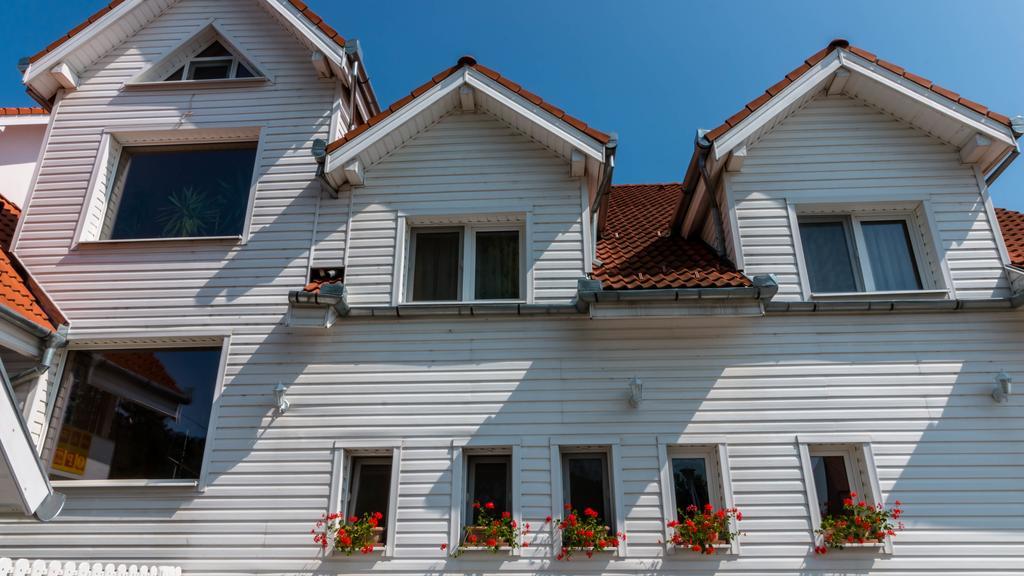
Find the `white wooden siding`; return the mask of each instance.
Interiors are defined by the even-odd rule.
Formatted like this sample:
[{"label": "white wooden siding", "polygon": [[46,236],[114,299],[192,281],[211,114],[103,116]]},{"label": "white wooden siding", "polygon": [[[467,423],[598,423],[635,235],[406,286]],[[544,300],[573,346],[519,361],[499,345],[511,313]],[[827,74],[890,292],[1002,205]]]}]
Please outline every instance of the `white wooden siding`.
[{"label": "white wooden siding", "polygon": [[[390,304],[397,246],[396,238],[399,216],[458,214],[525,210],[532,213],[532,236],[527,239],[527,248],[534,263],[534,293],[536,302],[569,302],[574,298],[578,279],[584,276],[580,182],[569,175],[568,162],[487,114],[455,111],[407,142],[403,147],[366,171],[365,186],[355,187],[346,283],[352,304]],[[324,198],[324,204],[343,201]]]},{"label": "white wooden siding", "polygon": [[960,164],[956,149],[860,102],[844,96],[819,96],[750,147],[742,172],[729,176],[729,198],[735,203],[745,274],[777,273],[780,283],[779,300],[801,300],[800,276],[793,236],[790,207],[805,202],[862,202],[898,201],[927,202],[949,270],[957,298],[1005,297],[1009,294],[992,224],[972,168]]}]

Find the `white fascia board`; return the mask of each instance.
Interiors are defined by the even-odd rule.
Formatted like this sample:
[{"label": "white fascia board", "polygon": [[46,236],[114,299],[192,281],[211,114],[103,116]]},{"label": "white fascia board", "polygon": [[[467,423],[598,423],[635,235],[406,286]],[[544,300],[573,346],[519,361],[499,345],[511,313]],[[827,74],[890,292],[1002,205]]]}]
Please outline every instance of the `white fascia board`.
[{"label": "white fascia board", "polygon": [[23,75],[23,83],[27,85],[40,75],[46,74],[54,67],[60,64],[66,56],[91,40],[101,33],[111,24],[142,4],[146,0],[127,0],[94,22],[84,30],[73,36],[55,49],[30,65]]},{"label": "white fascia board", "polygon": [[331,60],[341,68],[345,60],[344,49],[340,46],[326,37],[319,29],[315,29],[306,18],[297,13],[291,5],[281,0],[262,0],[273,12],[279,14],[281,18],[301,32],[317,49],[322,52]]},{"label": "white fascia board", "polygon": [[36,453],[30,434],[18,408],[16,399],[5,369],[0,368],[0,422],[5,423],[0,428],[0,465],[6,468],[9,476],[13,481],[13,491],[17,497],[16,502],[0,502],[6,505],[20,505],[26,514],[34,514],[53,492],[45,470]]},{"label": "white fascia board", "polygon": [[434,86],[404,107],[398,110],[339,148],[328,154],[324,171],[330,173],[342,167],[369,147],[384,137],[390,132],[432,105],[463,84],[465,77],[461,74],[455,73]]},{"label": "white fascia board", "polygon": [[50,117],[49,115],[30,114],[32,115],[22,115],[0,116],[0,127],[7,126],[34,125],[48,125]]},{"label": "white fascia board", "polygon": [[843,58],[843,66],[910,98],[921,105],[972,128],[986,136],[1010,146],[1016,146],[1016,141],[1010,128],[930,90],[923,87],[912,81],[895,74],[880,66],[851,53],[844,53]]},{"label": "white fascia board", "polygon": [[839,55],[840,50],[835,50],[756,110],[714,142],[712,150],[714,160],[719,160],[725,157],[735,148],[742,145],[746,140],[779,114],[784,113],[789,107],[839,69],[842,65]]},{"label": "white fascia board", "polygon": [[497,101],[556,135],[584,153],[600,162],[604,163],[604,145],[591,137],[517,94],[513,92],[479,72],[471,68],[466,70],[465,78],[469,85],[485,93]]}]

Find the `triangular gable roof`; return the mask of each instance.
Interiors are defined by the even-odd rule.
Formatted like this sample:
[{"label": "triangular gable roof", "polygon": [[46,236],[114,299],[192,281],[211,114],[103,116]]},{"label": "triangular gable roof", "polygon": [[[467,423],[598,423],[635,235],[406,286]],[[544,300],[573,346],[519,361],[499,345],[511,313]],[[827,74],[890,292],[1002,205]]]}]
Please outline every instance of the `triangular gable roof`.
[{"label": "triangular gable roof", "polygon": [[[178,0],[114,0],[84,21],[29,58],[29,66],[24,73],[23,82],[28,85],[30,94],[46,106],[58,86],[46,73],[59,64],[76,42],[102,31],[145,3],[149,3],[150,21]],[[341,69],[348,70],[348,63],[345,57],[347,40],[300,0],[260,0],[279,20],[288,25],[315,50],[319,50]],[[127,35],[138,30],[142,26],[137,23],[133,26],[126,26],[119,33]],[[360,77],[364,84],[369,82],[364,66],[360,66]],[[33,80],[41,80],[48,88],[42,91],[33,84]],[[369,90],[372,99],[374,94]]]},{"label": "triangular gable roof", "polygon": [[[568,114],[495,71],[480,64],[472,56],[462,56],[455,65],[445,69],[401,99],[327,146],[328,157],[326,168],[327,173],[335,172],[392,132],[432,106],[441,106],[444,112],[452,106],[451,102],[441,102],[445,97],[462,98],[456,91],[464,86],[483,92],[492,106],[508,108],[561,139],[568,151],[577,150],[587,155],[592,161],[605,162],[605,146],[612,142],[613,137]],[[388,139],[386,151],[377,150],[364,164],[369,165],[383,154],[401,145],[400,139]]]},{"label": "triangular gable roof", "polygon": [[164,82],[168,75],[181,68],[192,58],[213,44],[218,43],[241,63],[253,74],[252,78],[265,79],[263,67],[232,38],[229,33],[215,22],[210,22],[185,39],[154,63],[143,70],[126,84],[130,85],[160,83]]}]

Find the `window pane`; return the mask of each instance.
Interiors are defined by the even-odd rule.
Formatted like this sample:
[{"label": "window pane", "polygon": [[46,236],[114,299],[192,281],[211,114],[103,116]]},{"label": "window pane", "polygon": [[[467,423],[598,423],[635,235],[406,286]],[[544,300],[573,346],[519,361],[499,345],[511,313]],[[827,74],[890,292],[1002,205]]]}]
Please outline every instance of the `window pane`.
[{"label": "window pane", "polygon": [[228,58],[223,60],[200,62],[193,61],[190,65],[189,70],[189,79],[193,80],[224,79],[229,77],[232,63],[232,59]]},{"label": "window pane", "polygon": [[672,463],[676,506],[679,517],[683,516],[688,506],[693,505],[700,509],[710,502],[705,458],[673,458]]},{"label": "window pane", "polygon": [[457,231],[415,231],[414,250],[412,301],[454,301],[459,299],[461,239],[461,233]]},{"label": "window pane", "polygon": [[800,222],[801,239],[812,292],[822,293],[835,292],[858,292],[857,281],[853,266],[847,233],[843,222]]},{"label": "window pane", "polygon": [[[384,516],[378,525],[383,528],[387,526],[388,502],[391,483],[391,464],[387,462],[367,460],[356,458],[353,462],[353,479],[355,491],[350,501],[350,514],[360,517],[367,513],[372,514],[378,512]],[[383,544],[386,534],[386,530],[384,530],[381,541]]]},{"label": "window pane", "polygon": [[489,231],[476,233],[476,271],[475,298],[479,300],[490,299],[518,299],[520,295],[520,279],[519,231]]},{"label": "window pane", "polygon": [[63,422],[51,466],[51,478],[60,479],[198,479],[200,471],[220,358],[220,349],[173,349],[169,350],[124,350],[100,352],[77,352],[71,360],[65,385],[71,386]]},{"label": "window pane", "polygon": [[922,286],[906,221],[897,220],[895,221],[866,221],[861,224],[869,262],[874,282],[874,289],[881,291],[904,290],[920,290]]},{"label": "window pane", "polygon": [[604,455],[579,456],[567,457],[563,463],[567,470],[566,477],[568,486],[566,503],[570,504],[581,513],[587,508],[591,508],[597,511],[600,517],[607,526],[611,524],[607,463]]},{"label": "window pane", "polygon": [[164,81],[178,81],[183,80],[184,66],[182,66],[169,75]]},{"label": "window pane", "polygon": [[811,461],[819,508],[822,517],[829,515],[836,516],[843,514],[843,500],[849,497],[851,490],[844,456],[812,456]]},{"label": "window pane", "polygon": [[236,78],[251,78],[256,75],[243,64],[239,62],[236,69]]},{"label": "window pane", "polygon": [[495,510],[490,514],[493,518],[506,511],[511,512],[511,503],[509,499],[510,469],[508,458],[498,457],[478,457],[470,456],[468,460],[469,480],[469,500],[468,505],[473,515],[472,520],[475,525],[480,511],[472,508],[473,502],[487,503],[492,501],[495,505]]},{"label": "window pane", "polygon": [[225,56],[229,57],[233,55],[218,41],[215,41],[195,57],[199,58]]},{"label": "window pane", "polygon": [[161,147],[126,149],[118,171],[127,171],[119,198],[111,198],[111,210],[117,210],[110,239],[164,238],[238,235],[242,232],[256,156],[256,143],[243,143],[229,146]]}]

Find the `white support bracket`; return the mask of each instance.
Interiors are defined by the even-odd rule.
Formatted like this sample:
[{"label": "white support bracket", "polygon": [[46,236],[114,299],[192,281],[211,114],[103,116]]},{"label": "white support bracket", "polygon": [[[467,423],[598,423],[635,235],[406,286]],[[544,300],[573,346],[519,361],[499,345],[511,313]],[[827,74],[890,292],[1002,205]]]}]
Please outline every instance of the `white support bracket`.
[{"label": "white support bracket", "polygon": [[459,89],[459,94],[462,111],[470,112],[475,110],[475,91],[471,86],[463,85]]},{"label": "white support bracket", "polygon": [[64,88],[68,90],[76,90],[79,85],[79,79],[77,74],[67,62],[62,62],[50,70],[51,76]]},{"label": "white support bracket", "polygon": [[729,172],[741,172],[745,160],[747,156],[747,147],[744,145],[731,152],[726,163],[726,170]]},{"label": "white support bracket", "polygon": [[573,149],[571,154],[570,165],[570,176],[576,178],[584,176],[585,171],[586,157],[582,152],[576,149]]},{"label": "white support bracket", "polygon": [[986,156],[993,143],[990,139],[975,132],[960,150],[960,159],[963,164],[974,164]]},{"label": "white support bracket", "polygon": [[360,160],[356,159],[351,161],[343,167],[343,172],[347,181],[353,185],[362,185],[364,182],[364,169]]},{"label": "white support bracket", "polygon": [[850,76],[850,71],[845,68],[839,68],[834,74],[832,79],[828,86],[827,93],[830,96],[841,95]]},{"label": "white support bracket", "polygon": [[316,51],[311,54],[311,61],[317,72],[319,78],[324,79],[330,79],[334,74],[329,59],[322,52]]}]

